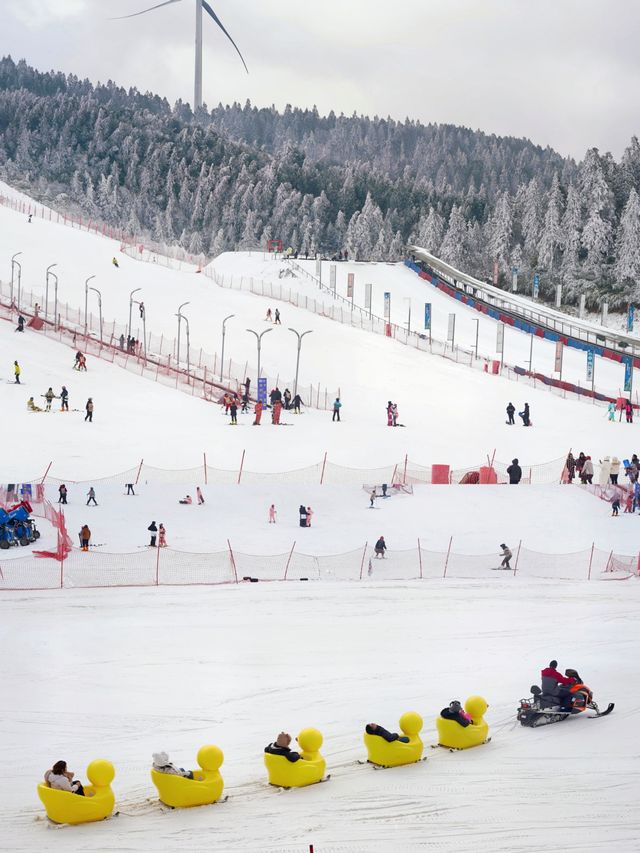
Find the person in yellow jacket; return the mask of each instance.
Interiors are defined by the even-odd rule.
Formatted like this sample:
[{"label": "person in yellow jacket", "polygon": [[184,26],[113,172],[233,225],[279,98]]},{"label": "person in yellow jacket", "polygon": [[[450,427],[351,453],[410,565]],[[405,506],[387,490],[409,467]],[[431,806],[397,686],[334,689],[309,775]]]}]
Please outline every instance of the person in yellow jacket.
[{"label": "person in yellow jacket", "polygon": [[28,399],[27,404],[28,410],[36,412],[42,412],[42,408],[39,407],[35,404],[33,396]]},{"label": "person in yellow jacket", "polygon": [[14,362],[14,368],[15,384],[20,384],[20,379],[21,369],[17,360],[15,361]]}]

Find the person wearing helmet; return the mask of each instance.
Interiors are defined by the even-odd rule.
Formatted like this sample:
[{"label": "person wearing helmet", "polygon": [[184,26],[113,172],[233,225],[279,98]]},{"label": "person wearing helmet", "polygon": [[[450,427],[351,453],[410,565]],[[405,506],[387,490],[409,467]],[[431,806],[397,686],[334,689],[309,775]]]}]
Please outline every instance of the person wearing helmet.
[{"label": "person wearing helmet", "polygon": [[447,707],[441,711],[441,717],[444,719],[454,721],[463,727],[467,727],[471,724],[472,720],[471,716],[463,709],[459,700],[452,700]]}]

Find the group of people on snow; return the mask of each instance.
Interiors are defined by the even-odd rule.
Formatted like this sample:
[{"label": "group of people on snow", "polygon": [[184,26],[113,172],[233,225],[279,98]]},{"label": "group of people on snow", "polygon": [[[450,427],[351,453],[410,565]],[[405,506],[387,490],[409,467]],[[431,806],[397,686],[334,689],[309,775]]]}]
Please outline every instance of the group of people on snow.
[{"label": "group of people on snow", "polygon": [[387,418],[387,426],[398,426],[398,408],[397,404],[392,402],[393,401],[388,401],[386,408]]},{"label": "group of people on snow", "polygon": [[[521,417],[524,426],[531,426],[529,404],[525,403],[522,411],[517,413],[519,417]],[[509,425],[515,425],[514,415],[516,410],[512,402],[509,402],[506,408],[507,417],[508,419],[506,423]]]},{"label": "group of people on snow", "polygon": [[120,350],[136,355],[140,354],[142,346],[141,341],[130,335],[125,338],[124,334],[120,334],[119,343]]},{"label": "group of people on snow", "polygon": [[278,307],[273,314],[270,306],[267,310],[265,320],[269,322],[272,322],[277,325],[281,325],[281,320],[280,313]]}]

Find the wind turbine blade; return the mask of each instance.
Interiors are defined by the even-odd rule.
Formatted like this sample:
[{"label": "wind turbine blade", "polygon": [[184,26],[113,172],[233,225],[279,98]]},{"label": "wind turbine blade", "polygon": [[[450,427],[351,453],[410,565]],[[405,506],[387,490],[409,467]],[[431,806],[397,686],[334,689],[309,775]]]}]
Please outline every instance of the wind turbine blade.
[{"label": "wind turbine blade", "polygon": [[120,20],[135,17],[146,13],[177,2],[181,2],[181,0],[165,0],[165,2],[160,3],[149,8],[129,15],[121,16],[109,19],[112,20]]},{"label": "wind turbine blade", "polygon": [[204,0],[202,0],[202,5],[203,7],[227,37],[234,47],[240,58],[244,66],[248,75],[248,69],[244,59],[235,42],[223,25],[222,23],[210,5]]}]

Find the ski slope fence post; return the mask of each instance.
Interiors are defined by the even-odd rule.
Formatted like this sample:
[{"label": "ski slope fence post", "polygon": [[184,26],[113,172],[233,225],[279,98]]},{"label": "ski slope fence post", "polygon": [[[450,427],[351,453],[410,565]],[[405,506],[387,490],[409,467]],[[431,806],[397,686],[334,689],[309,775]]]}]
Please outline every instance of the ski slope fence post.
[{"label": "ski slope fence post", "polygon": [[243,448],[240,466],[238,474],[237,484],[239,485],[241,481],[241,477],[242,475],[245,456],[246,451]]},{"label": "ski slope fence post", "polygon": [[612,563],[613,555],[613,550],[611,550],[610,554],[607,560],[606,566],[604,571],[607,572],[612,571],[612,567],[611,569],[610,567]]},{"label": "ski slope fence post", "polygon": [[368,545],[368,540],[365,544],[362,557],[360,571],[360,575],[359,579],[362,580],[363,576],[363,571],[366,554]]},{"label": "ski slope fence post", "polygon": [[156,567],[155,584],[157,586],[159,586],[159,574],[160,552],[160,547],[157,547]]},{"label": "ski slope fence post", "polygon": [[289,566],[291,561],[294,550],[296,545],[296,541],[294,540],[291,550],[289,554],[285,568],[283,579],[283,580],[287,580]]},{"label": "ski slope fence post", "polygon": [[517,570],[520,553],[521,550],[522,540],[520,540],[518,546],[517,554],[516,555],[516,559],[513,572],[513,577],[515,578]]},{"label": "ski slope fence post", "polygon": [[422,558],[421,553],[420,538],[418,537],[418,546],[419,568],[419,578],[423,580],[423,573]]},{"label": "ski slope fence post", "polygon": [[408,454],[405,454],[404,464],[403,473],[403,485],[406,485],[407,461],[408,463]]},{"label": "ski slope fence post", "polygon": [[135,485],[137,485],[139,481],[139,479],[143,464],[144,459],[141,459],[136,476]]},{"label": "ski slope fence post", "polygon": [[229,550],[230,560],[233,571],[236,584],[238,583],[238,578],[236,565],[235,560],[232,549],[229,539],[227,539],[227,542]]},{"label": "ski slope fence post", "polygon": [[452,544],[453,537],[451,535],[450,539],[445,560],[445,562],[443,574],[443,579],[446,578],[447,570]]},{"label": "ski slope fence post", "polygon": [[206,486],[208,484],[207,465],[206,457],[206,453],[203,453],[204,474],[204,480]]},{"label": "ski slope fence post", "polygon": [[48,466],[40,482],[40,485],[43,485],[50,469],[52,465],[52,461],[51,461]]},{"label": "ski slope fence post", "polygon": [[393,485],[396,481],[397,469],[398,467],[397,462],[394,467],[394,469],[391,480],[391,484]]},{"label": "ski slope fence post", "polygon": [[323,484],[325,469],[327,458],[327,452],[325,452],[322,465],[320,481],[320,485],[322,485]]},{"label": "ski slope fence post", "polygon": [[592,564],[595,544],[593,541],[590,553],[588,569],[588,574],[587,579],[591,581]]}]

